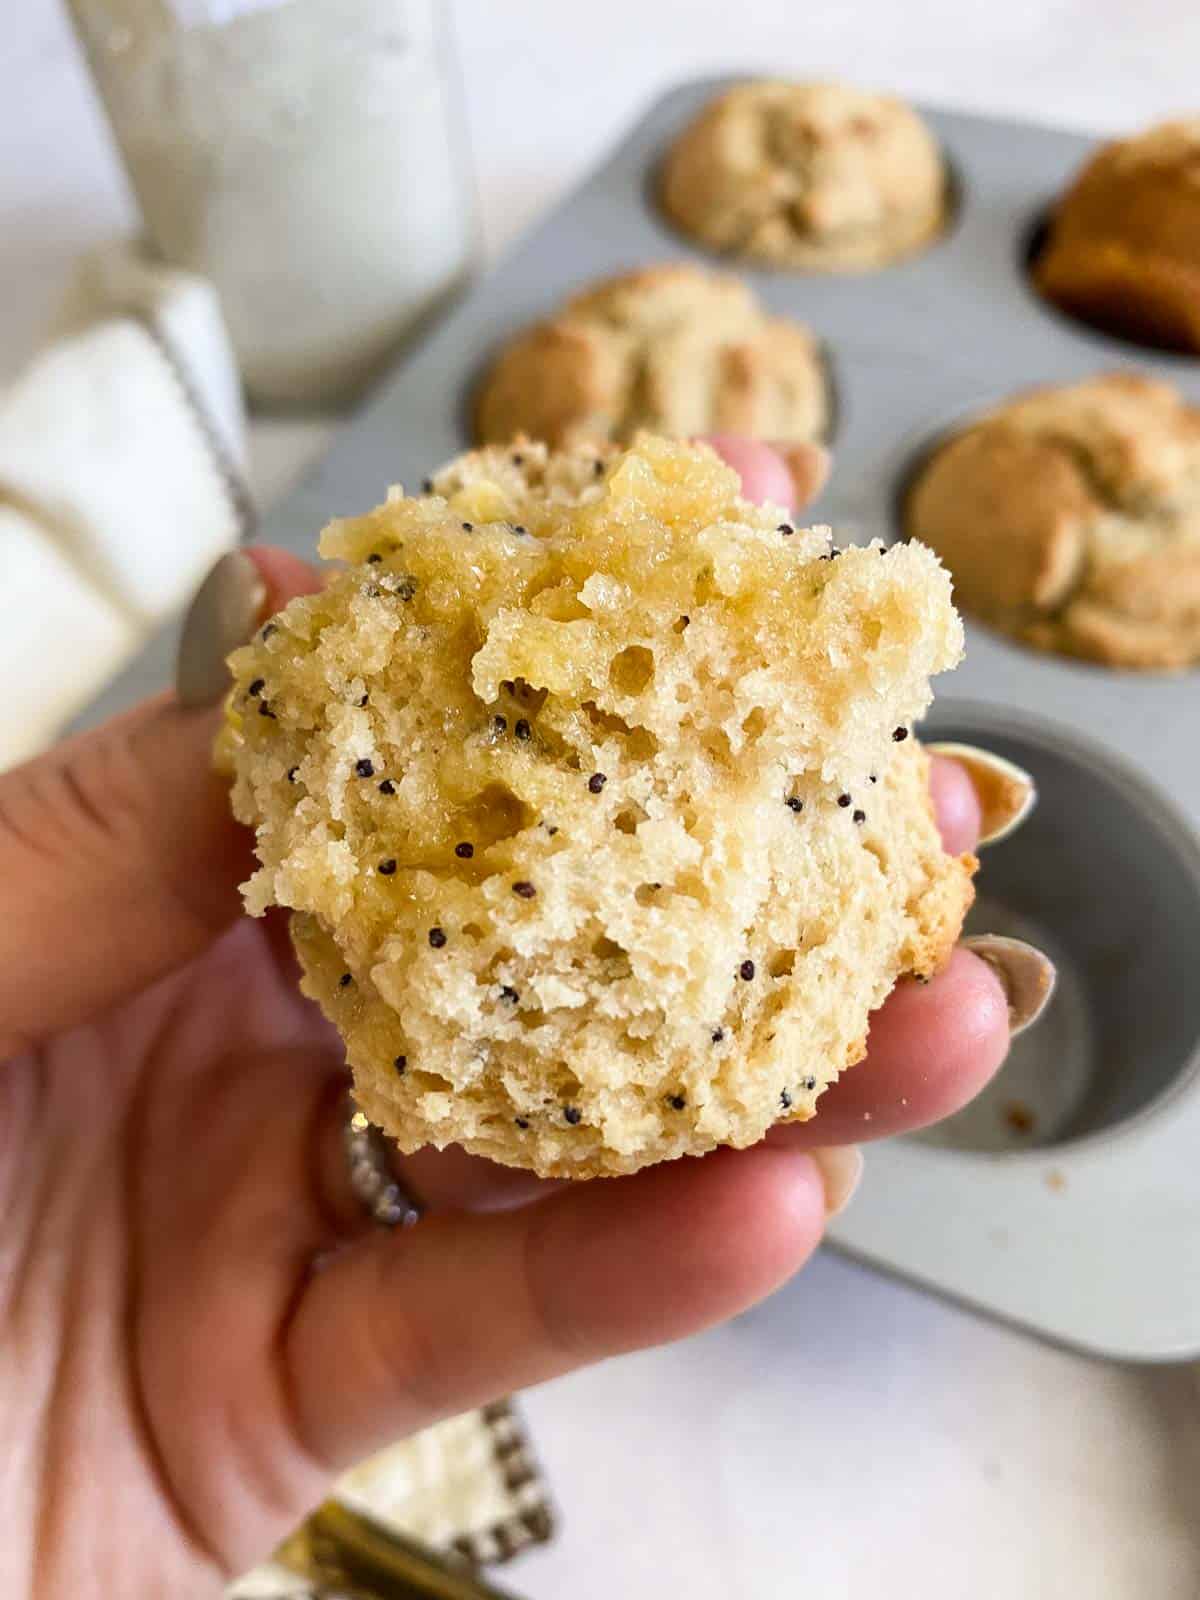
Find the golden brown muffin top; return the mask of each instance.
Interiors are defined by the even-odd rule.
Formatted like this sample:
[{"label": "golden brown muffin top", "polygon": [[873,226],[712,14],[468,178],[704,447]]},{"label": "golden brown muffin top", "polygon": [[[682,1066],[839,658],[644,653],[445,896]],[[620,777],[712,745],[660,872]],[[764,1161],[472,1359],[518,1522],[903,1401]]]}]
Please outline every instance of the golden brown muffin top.
[{"label": "golden brown muffin top", "polygon": [[677,436],[727,432],[785,442],[819,438],[827,421],[826,379],[817,344],[809,330],[791,319],[769,316],[740,279],[685,263],[651,266],[598,282],[569,299],[559,312],[519,334],[501,353],[485,377],[477,402],[476,430],[481,443],[502,443],[521,432],[559,448],[609,441],[628,442],[640,427]]},{"label": "golden brown muffin top", "polygon": [[1033,270],[1040,291],[1069,313],[1116,334],[1150,344],[1187,350],[1200,350],[1200,117],[1164,123],[1136,136],[1105,144],[1090,158],[1056,207],[1047,244]]},{"label": "golden brown muffin top", "polygon": [[672,146],[664,165],[660,194],[665,211],[684,231],[718,251],[785,267],[836,272],[875,269],[919,249],[942,228],[946,207],[946,178],[939,148],[922,119],[904,101],[839,84],[760,81],[736,86],[707,105]]},{"label": "golden brown muffin top", "polygon": [[1030,391],[988,414],[937,451],[916,480],[906,507],[906,530],[934,547],[952,570],[958,599],[966,609],[1041,648],[1079,655],[1113,666],[1177,669],[1200,659],[1200,415],[1171,384],[1120,371],[1073,384]]}]

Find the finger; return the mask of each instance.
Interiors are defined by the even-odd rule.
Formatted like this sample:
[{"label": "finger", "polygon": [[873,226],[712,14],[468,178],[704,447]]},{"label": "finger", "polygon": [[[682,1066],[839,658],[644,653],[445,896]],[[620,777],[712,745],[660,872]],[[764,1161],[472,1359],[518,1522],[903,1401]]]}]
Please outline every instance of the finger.
[{"label": "finger", "polygon": [[[220,714],[215,708],[185,709],[168,693],[0,777],[0,877],[10,904],[23,912],[0,921],[0,1056],[13,1053],[42,1036],[71,1026],[197,954],[239,913],[237,886],[252,870],[249,836],[230,817],[227,786],[213,772],[212,745]],[[311,570],[284,552],[258,552],[223,557],[226,571],[240,572],[243,618],[249,627],[300,589],[316,586]],[[212,644],[217,664],[235,640]]]},{"label": "finger", "polygon": [[966,769],[958,761],[935,754],[930,757],[930,788],[935,815],[945,851],[956,856],[974,850],[980,838],[982,812],[978,794]]},{"label": "finger", "polygon": [[[509,1209],[545,1198],[562,1186],[560,1182],[539,1179],[535,1174],[470,1155],[459,1146],[451,1146],[441,1151],[428,1147],[407,1156],[391,1151],[391,1168],[402,1193],[425,1216],[448,1211],[485,1212]],[[345,1141],[346,1084],[343,1078],[330,1092],[320,1129],[312,1175],[318,1189],[318,1211],[330,1222],[334,1236],[345,1241],[378,1227],[351,1180]]]},{"label": "finger", "polygon": [[759,440],[726,434],[710,435],[706,442],[741,476],[743,493],[752,501],[773,504],[799,511],[819,492],[829,468],[829,454],[818,445],[798,445],[790,447],[788,460],[775,448]]},{"label": "finger", "polygon": [[911,979],[902,981],[871,1021],[867,1056],[820,1097],[816,1116],[808,1122],[779,1125],[767,1138],[792,1148],[811,1148],[876,1139],[927,1126],[952,1114],[977,1095],[1004,1061],[1009,1045],[1008,999],[994,970],[967,950],[955,950],[946,968],[926,985]]},{"label": "finger", "polygon": [[498,1396],[608,1356],[678,1338],[729,1317],[769,1293],[801,1266],[818,1242],[826,1209],[821,1178],[811,1157],[761,1147],[654,1167],[632,1178],[568,1185],[539,1205],[480,1217],[447,1216],[365,1242],[338,1258],[306,1287],[282,1347],[300,1441],[311,1455],[333,1472],[392,1439]]}]

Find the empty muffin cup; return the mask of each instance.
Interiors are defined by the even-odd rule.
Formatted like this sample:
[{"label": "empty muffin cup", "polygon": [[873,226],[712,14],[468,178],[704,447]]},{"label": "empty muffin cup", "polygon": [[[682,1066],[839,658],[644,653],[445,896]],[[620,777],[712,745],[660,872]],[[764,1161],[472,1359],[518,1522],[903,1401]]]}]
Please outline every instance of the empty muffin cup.
[{"label": "empty muffin cup", "polygon": [[1149,784],[1098,746],[1052,725],[1010,716],[985,726],[944,706],[925,737],[979,744],[1029,770],[1038,785],[1038,805],[1024,825],[984,856],[967,933],[998,933],[1028,940],[1046,952],[1058,967],[1058,988],[1039,1024],[1014,1041],[1009,1058],[985,1092],[952,1118],[917,1137],[931,1144],[977,1151],[1017,1151],[1112,1135],[1123,1124],[1152,1108],[1195,1071],[1200,1063],[1200,987],[1195,978],[1195,950],[1200,947],[1200,845],[1191,831]]}]

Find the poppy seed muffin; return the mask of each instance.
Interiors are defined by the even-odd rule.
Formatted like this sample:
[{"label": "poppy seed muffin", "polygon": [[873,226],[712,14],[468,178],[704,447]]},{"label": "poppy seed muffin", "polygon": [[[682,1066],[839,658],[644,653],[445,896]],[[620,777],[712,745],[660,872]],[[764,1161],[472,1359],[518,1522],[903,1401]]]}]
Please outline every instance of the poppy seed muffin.
[{"label": "poppy seed muffin", "polygon": [[1200,659],[1200,414],[1170,385],[1128,371],[1027,392],[984,416],[936,451],[917,478],[904,507],[906,532],[932,546],[951,570],[959,603],[980,618],[1038,648],[1091,659],[1110,666],[1162,670],[1183,668]]},{"label": "poppy seed muffin", "polygon": [[926,756],[908,729],[930,700],[929,677],[958,661],[962,635],[943,568],[920,547],[830,549],[828,529],[798,529],[740,498],[737,476],[708,449],[643,435],[627,453],[550,455],[537,443],[467,454],[435,476],[429,496],[402,498],[325,530],[321,553],[350,563],[320,593],[296,599],[230,661],[235,678],[223,740],[237,817],[255,827],[260,867],[244,890],[250,911],[289,906],[305,987],[342,1032],[360,1106],[405,1149],[449,1144],[551,1176],[627,1173],[651,1162],[756,1141],[780,1117],[810,1118],[822,1089],[864,1053],[869,1016],[903,973],[931,974],[949,953],[971,895],[972,858],[944,854],[930,808]]},{"label": "poppy seed muffin", "polygon": [[827,380],[817,343],[807,328],[787,318],[769,316],[739,278],[682,263],[650,267],[605,280],[568,300],[561,310],[519,334],[502,350],[484,380],[477,400],[476,429],[479,442],[503,444],[521,432],[557,448],[630,440],[640,428],[678,436],[726,432],[783,443],[819,440],[828,423]]},{"label": "poppy seed muffin", "polygon": [[708,104],[672,145],[663,167],[660,189],[662,209],[684,232],[714,250],[776,267],[811,271],[847,272],[877,269],[923,248],[945,227],[949,188],[939,146],[921,117],[901,100],[836,83],[806,83],[766,80],[738,85]]},{"label": "poppy seed muffin", "polygon": [[1200,117],[1164,123],[1135,136],[1105,144],[1088,161],[1056,207],[1046,245],[1034,266],[1034,278],[1043,295],[1069,314],[1109,332],[1149,345],[1192,352],[1200,351]]}]

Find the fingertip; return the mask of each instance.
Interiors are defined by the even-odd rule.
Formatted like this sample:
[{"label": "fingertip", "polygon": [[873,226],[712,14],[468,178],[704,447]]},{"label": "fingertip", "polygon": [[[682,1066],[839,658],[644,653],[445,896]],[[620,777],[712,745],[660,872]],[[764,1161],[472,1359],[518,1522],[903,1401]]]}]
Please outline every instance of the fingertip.
[{"label": "fingertip", "polygon": [[[869,1058],[877,1066],[876,1088],[890,1087],[892,1101],[906,1099],[905,1109],[914,1126],[938,1121],[960,1109],[982,1089],[1005,1059],[1009,1047],[1008,1003],[1002,984],[986,963],[966,950],[956,947],[944,969],[926,984],[910,978],[900,982],[872,1023]],[[846,1082],[853,1085],[853,1072]]]},{"label": "fingertip", "polygon": [[[658,1262],[650,1275],[659,1312],[665,1319],[651,1336],[656,1339],[679,1338],[741,1312],[777,1289],[804,1264],[820,1242],[825,1216],[825,1189],[819,1168],[808,1154],[759,1145],[743,1150],[721,1149],[702,1159],[670,1163],[639,1175],[632,1183],[640,1187],[644,1263]],[[644,1342],[649,1329],[642,1327],[638,1342]]]},{"label": "fingertip", "polygon": [[1005,1060],[1009,1045],[1008,1005],[1002,984],[985,962],[958,947],[943,970],[928,983],[904,979],[872,1019],[867,1057],[852,1068],[820,1098],[816,1116],[807,1123],[788,1125],[779,1133],[797,1147],[837,1144],[886,1137],[933,1124],[953,1114],[977,1095]]},{"label": "fingertip", "polygon": [[778,505],[791,510],[795,505],[796,493],[792,474],[788,465],[776,450],[762,441],[729,434],[716,434],[708,437],[706,441],[741,478],[743,495],[751,501]]},{"label": "fingertip", "polygon": [[321,585],[320,576],[312,565],[288,550],[274,546],[247,547],[246,553],[254,563],[268,588],[268,595],[263,614],[267,616],[278,610],[292,598],[298,595],[317,591]]},{"label": "fingertip", "polygon": [[974,850],[980,837],[982,814],[978,793],[967,771],[959,762],[948,757],[932,754],[930,760],[930,788],[935,816],[945,849],[950,854],[957,855]]}]

